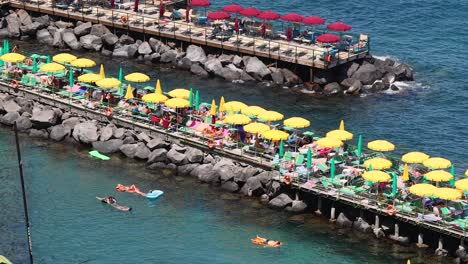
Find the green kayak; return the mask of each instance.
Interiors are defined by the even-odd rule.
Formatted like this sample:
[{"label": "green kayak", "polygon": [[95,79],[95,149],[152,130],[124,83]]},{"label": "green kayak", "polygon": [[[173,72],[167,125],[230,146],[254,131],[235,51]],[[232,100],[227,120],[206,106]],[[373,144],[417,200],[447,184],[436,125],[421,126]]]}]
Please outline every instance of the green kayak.
[{"label": "green kayak", "polygon": [[91,151],[89,153],[92,157],[97,158],[103,160],[108,160],[111,158],[109,157],[104,155],[95,150]]}]

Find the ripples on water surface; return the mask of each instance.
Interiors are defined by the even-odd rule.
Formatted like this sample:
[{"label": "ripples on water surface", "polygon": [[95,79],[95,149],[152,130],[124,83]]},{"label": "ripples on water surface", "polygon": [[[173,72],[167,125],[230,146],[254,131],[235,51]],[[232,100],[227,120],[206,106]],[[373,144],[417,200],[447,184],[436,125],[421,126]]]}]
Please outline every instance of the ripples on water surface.
[{"label": "ripples on water surface", "polygon": [[[111,263],[119,260],[142,263],[241,263],[249,262],[268,263],[315,263],[319,258],[322,263],[403,263],[406,257],[415,255],[413,248],[407,249],[365,237],[342,235],[324,227],[325,223],[313,218],[304,226],[298,227],[286,222],[287,216],[263,208],[255,200],[219,200],[220,192],[186,178],[182,181],[139,169],[142,165],[114,158],[109,164],[91,160],[83,153],[67,149],[60,145],[44,146],[33,144],[25,148],[26,173],[29,190],[35,256],[39,263],[78,263],[89,259],[91,263]],[[164,90],[180,87],[192,87],[201,91],[202,100],[207,101],[224,95],[227,100],[239,100],[282,112],[287,116],[302,116],[311,120],[313,129],[321,133],[337,127],[340,119],[345,119],[347,130],[363,134],[365,140],[388,139],[396,144],[398,154],[411,149],[424,151],[431,155],[443,156],[455,162],[459,173],[468,166],[466,151],[468,94],[465,82],[468,34],[463,25],[468,2],[464,1],[324,1],[253,1],[239,0],[241,5],[273,10],[283,14],[293,11],[306,15],[319,15],[331,22],[338,20],[348,23],[357,31],[371,34],[372,53],[381,56],[388,56],[410,64],[415,68],[418,87],[395,95],[375,94],[364,97],[352,97],[317,99],[302,95],[293,95],[287,90],[251,84],[239,85],[213,80],[202,80],[164,65],[152,67],[119,60],[111,60],[92,54],[85,55],[106,64],[106,73],[117,75],[119,62],[128,71],[142,71],[162,80]],[[3,132],[0,137],[5,161],[0,164],[1,172],[0,202],[4,213],[0,217],[0,232],[8,238],[0,247],[18,254],[17,259],[25,259],[24,241],[12,237],[22,237],[23,223],[17,221],[22,214],[14,152],[10,134]],[[151,205],[144,199],[125,194],[115,194],[120,202],[134,207],[135,211],[129,214],[114,211],[97,203],[93,196],[111,194],[116,183],[141,185],[143,189],[158,187],[166,191],[166,196]],[[260,249],[251,245],[247,240],[256,234],[263,234],[287,243],[281,250]],[[55,50],[22,43],[22,48],[29,51],[54,54]],[[213,1],[214,7],[222,7],[232,1]]]}]

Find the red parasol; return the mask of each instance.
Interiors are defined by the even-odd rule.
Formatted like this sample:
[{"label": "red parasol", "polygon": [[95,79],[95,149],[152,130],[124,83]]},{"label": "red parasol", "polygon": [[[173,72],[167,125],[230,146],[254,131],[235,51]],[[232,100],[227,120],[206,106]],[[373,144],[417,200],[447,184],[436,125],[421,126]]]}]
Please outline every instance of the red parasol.
[{"label": "red parasol", "polygon": [[139,0],[134,0],[134,12],[138,12],[138,8]]},{"label": "red parasol", "polygon": [[159,10],[159,17],[162,18],[164,17],[165,10],[165,6],[161,0]]},{"label": "red parasol", "polygon": [[337,22],[327,25],[327,27],[328,29],[333,31],[342,32],[351,30],[351,26],[348,25],[341,22]]},{"label": "red parasol", "polygon": [[325,34],[318,36],[316,40],[318,41],[316,42],[327,43],[335,43],[339,41],[341,39],[337,36],[332,34]]},{"label": "red parasol", "polygon": [[325,23],[325,20],[317,16],[311,16],[304,18],[302,21],[303,24],[310,25],[320,25]]},{"label": "red parasol", "polygon": [[289,22],[301,22],[303,19],[304,18],[300,15],[295,13],[292,13],[285,15],[281,17],[281,20]]},{"label": "red parasol", "polygon": [[293,33],[291,28],[289,27],[288,26],[286,33],[287,41],[290,42],[292,37],[292,33]]},{"label": "red parasol", "polygon": [[222,11],[216,11],[218,12],[213,12],[208,14],[207,18],[210,20],[222,20],[227,19],[231,16],[227,13]]},{"label": "red parasol", "polygon": [[263,20],[276,20],[280,18],[280,15],[275,12],[271,11],[267,11],[260,13],[257,17],[258,19]]},{"label": "red parasol", "polygon": [[222,7],[222,11],[230,13],[238,13],[244,9],[240,6],[238,5],[233,4],[226,6],[223,8]]},{"label": "red parasol", "polygon": [[237,17],[235,20],[234,29],[238,34],[239,32],[239,21]]},{"label": "red parasol", "polygon": [[209,1],[205,0],[191,0],[189,4],[189,6],[194,7],[208,7],[212,4]]},{"label": "red parasol", "polygon": [[186,15],[185,13],[186,18],[186,22],[189,23],[190,21],[190,10],[188,6],[186,9]]},{"label": "red parasol", "polygon": [[265,36],[266,30],[266,26],[264,22],[261,26],[261,34],[264,38]]},{"label": "red parasol", "polygon": [[251,7],[252,8],[248,8],[243,10],[238,13],[241,15],[247,17],[254,17],[260,14],[260,11],[256,9]]},{"label": "red parasol", "polygon": [[112,10],[115,6],[115,1],[114,0],[110,0],[110,7]]}]

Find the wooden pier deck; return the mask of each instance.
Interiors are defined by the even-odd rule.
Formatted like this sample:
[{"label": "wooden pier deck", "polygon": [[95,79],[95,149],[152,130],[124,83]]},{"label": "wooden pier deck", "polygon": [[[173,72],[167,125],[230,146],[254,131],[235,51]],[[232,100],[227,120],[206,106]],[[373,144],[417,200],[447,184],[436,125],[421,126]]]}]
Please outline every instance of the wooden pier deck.
[{"label": "wooden pier deck", "polygon": [[[111,9],[99,7],[89,7],[76,11],[69,9],[63,9],[55,7],[49,2],[40,0],[31,0],[27,1],[9,0],[9,5],[14,8],[19,8],[34,12],[56,16],[72,20],[76,20],[96,23],[100,23],[112,28],[141,33],[150,36],[155,36],[213,48],[223,51],[235,52],[244,55],[248,55],[260,57],[273,61],[278,61],[290,63],[318,69],[329,69],[348,62],[366,57],[369,53],[368,49],[355,53],[351,51],[341,51],[337,54],[337,58],[328,63],[324,58],[329,49],[313,44],[303,44],[292,41],[288,42],[284,40],[274,40],[243,35],[234,35],[228,40],[210,38],[212,28],[207,26],[202,26],[182,21],[173,21],[166,19],[160,19],[158,15],[143,14],[119,9]],[[120,17],[128,17],[128,23],[122,24]]]}]

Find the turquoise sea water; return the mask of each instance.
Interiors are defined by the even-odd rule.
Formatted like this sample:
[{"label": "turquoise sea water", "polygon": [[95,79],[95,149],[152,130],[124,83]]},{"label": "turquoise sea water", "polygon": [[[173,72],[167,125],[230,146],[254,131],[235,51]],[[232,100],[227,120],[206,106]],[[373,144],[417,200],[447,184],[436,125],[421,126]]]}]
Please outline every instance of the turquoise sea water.
[{"label": "turquoise sea water", "polygon": [[[107,164],[91,160],[82,152],[56,144],[38,143],[25,139],[24,154],[25,170],[29,194],[34,254],[38,263],[114,263],[119,260],[138,263],[284,263],[288,262],[305,263],[403,263],[408,256],[414,257],[423,253],[366,237],[342,234],[317,218],[313,218],[300,227],[287,222],[287,215],[266,209],[255,201],[230,197],[219,198],[223,193],[186,178],[182,179],[140,169],[142,165],[115,158]],[[447,157],[454,162],[460,174],[468,167],[466,151],[468,95],[465,79],[468,35],[462,23],[468,3],[461,1],[319,1],[276,1],[240,1],[236,3],[284,13],[294,11],[304,15],[319,15],[331,22],[338,20],[348,23],[357,31],[371,34],[373,55],[390,57],[412,65],[416,72],[417,83],[400,94],[375,94],[364,97],[351,97],[318,99],[302,95],[295,95],[284,89],[249,84],[245,85],[232,84],[214,80],[202,80],[164,65],[153,67],[86,54],[106,64],[106,73],[115,75],[120,64],[128,71],[143,71],[162,81],[164,91],[179,87],[192,87],[200,90],[204,102],[224,95],[227,100],[239,100],[282,112],[287,116],[302,116],[311,120],[313,129],[321,133],[337,127],[340,119],[344,119],[348,130],[364,136],[364,140],[387,139],[397,144],[397,153],[413,150],[424,151],[433,156]],[[0,151],[3,155],[3,161],[0,165],[0,205],[3,210],[0,219],[1,251],[21,263],[26,261],[24,230],[13,143],[9,130],[3,129],[0,135]],[[118,183],[126,184],[135,183],[143,189],[159,188],[167,192],[163,198],[151,205],[144,199],[126,194],[115,195],[120,202],[134,207],[135,211],[129,214],[114,211],[96,202],[95,195],[115,194],[112,188]],[[281,250],[262,249],[251,245],[249,241],[256,233],[286,242]],[[57,51],[32,44],[20,44],[24,50],[53,54]],[[220,7],[232,1],[213,1],[215,7]],[[414,260],[428,263],[424,255]]]}]

